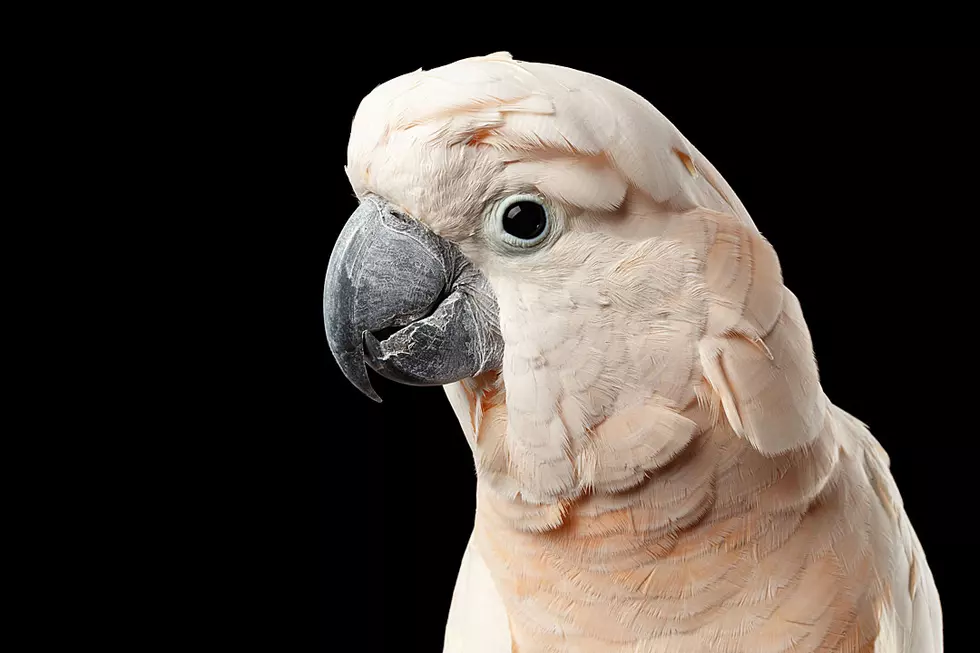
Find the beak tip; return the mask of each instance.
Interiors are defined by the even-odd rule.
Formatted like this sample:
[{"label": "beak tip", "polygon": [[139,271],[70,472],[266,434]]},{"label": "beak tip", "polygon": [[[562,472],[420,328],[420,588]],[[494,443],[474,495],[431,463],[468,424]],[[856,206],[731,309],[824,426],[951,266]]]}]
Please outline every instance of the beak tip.
[{"label": "beak tip", "polygon": [[382,399],[373,388],[369,382],[363,386],[357,386],[360,391],[367,397],[376,403],[383,403]]},{"label": "beak tip", "polygon": [[373,401],[377,403],[382,403],[382,399],[373,387],[369,379],[366,370],[363,373],[363,379],[359,379],[356,381],[348,376],[348,378],[357,389],[361,391],[366,396]]}]

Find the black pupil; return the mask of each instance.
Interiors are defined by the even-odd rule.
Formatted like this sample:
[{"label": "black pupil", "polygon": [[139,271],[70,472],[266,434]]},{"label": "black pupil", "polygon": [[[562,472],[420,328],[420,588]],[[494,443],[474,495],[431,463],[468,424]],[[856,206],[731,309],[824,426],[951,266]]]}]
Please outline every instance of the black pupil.
[{"label": "black pupil", "polygon": [[530,240],[535,238],[543,232],[546,226],[546,216],[544,208],[538,203],[530,201],[518,201],[508,208],[503,217],[503,227],[506,232],[518,238],[525,240]]}]

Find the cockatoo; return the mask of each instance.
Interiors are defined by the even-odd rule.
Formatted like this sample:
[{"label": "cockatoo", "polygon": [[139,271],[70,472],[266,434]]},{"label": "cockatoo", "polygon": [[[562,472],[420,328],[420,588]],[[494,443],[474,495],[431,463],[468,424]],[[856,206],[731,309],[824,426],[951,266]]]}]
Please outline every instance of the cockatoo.
[{"label": "cockatoo", "polygon": [[822,390],[800,301],[783,285],[778,257],[718,171],[647,100],[609,80],[563,67],[519,61],[499,52],[397,77],[366,95],[353,118],[345,171],[360,202],[336,243],[328,267],[323,305],[328,342],[347,379],[375,400],[365,364],[389,379],[417,385],[443,385],[472,450],[477,474],[477,511],[447,620],[444,652],[737,653],[823,652],[932,653],[943,650],[940,600],[930,569],[889,470],[889,458],[864,424],[831,403]]}]

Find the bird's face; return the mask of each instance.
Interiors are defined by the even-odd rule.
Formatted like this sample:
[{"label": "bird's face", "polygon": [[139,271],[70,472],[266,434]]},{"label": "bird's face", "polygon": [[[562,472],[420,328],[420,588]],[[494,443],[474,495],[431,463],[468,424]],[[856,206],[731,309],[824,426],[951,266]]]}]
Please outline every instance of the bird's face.
[{"label": "bird's face", "polygon": [[[508,161],[508,152],[467,140],[437,138],[437,126],[425,124],[400,132],[390,132],[385,146],[349,163],[348,170],[361,201],[338,240],[330,260],[324,302],[329,343],[347,377],[365,393],[376,398],[363,367],[365,363],[391,380],[420,385],[444,385],[494,369],[513,368],[505,377],[530,401],[537,401],[543,377],[533,371],[550,361],[560,365],[575,386],[594,386],[595,395],[579,408],[596,417],[618,393],[602,389],[601,376],[609,377],[606,385],[621,384],[633,331],[659,332],[662,347],[677,341],[678,311],[698,312],[697,290],[684,275],[697,267],[691,252],[659,237],[674,216],[638,193],[630,193],[613,178],[612,189],[602,188],[612,175],[599,158],[580,160],[574,155],[536,162]],[[634,370],[632,384],[640,384],[648,370]],[[665,358],[645,341],[647,357]]]},{"label": "bird's face", "polygon": [[[562,68],[528,65],[493,56],[399,77],[379,87],[364,99],[353,122],[346,170],[360,204],[344,228],[330,258],[324,297],[324,314],[329,344],[347,378],[375,400],[364,365],[393,380],[415,385],[445,385],[491,370],[501,370],[512,426],[525,414],[532,423],[559,409],[572,431],[584,431],[621,407],[658,395],[678,405],[692,399],[698,372],[696,344],[703,332],[708,309],[702,271],[705,253],[688,213],[706,203],[704,187],[692,183],[694,171],[675,130],[651,108],[645,123],[626,122],[639,99],[611,82]],[[630,140],[629,129],[643,129],[644,149]]]}]

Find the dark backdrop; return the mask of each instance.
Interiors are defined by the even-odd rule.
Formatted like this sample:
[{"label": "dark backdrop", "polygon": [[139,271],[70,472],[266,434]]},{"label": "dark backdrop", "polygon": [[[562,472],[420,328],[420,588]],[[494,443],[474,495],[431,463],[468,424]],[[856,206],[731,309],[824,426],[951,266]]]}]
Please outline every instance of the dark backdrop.
[{"label": "dark backdrop", "polygon": [[[970,141],[975,114],[968,54],[935,50],[701,50],[690,46],[633,50],[540,48],[504,42],[490,48],[509,50],[518,59],[559,64],[592,72],[626,85],[651,101],[707,156],[731,184],[781,258],[786,284],[799,298],[812,335],[823,385],[831,400],[866,423],[891,456],[892,468],[944,599],[947,639],[955,648],[957,596],[973,563],[952,553],[954,543],[970,539],[973,493],[966,477],[951,466],[974,451],[976,376],[965,360],[972,355],[972,268],[975,264],[976,180]],[[385,52],[330,53],[325,60],[298,61],[278,85],[284,99],[277,113],[288,124],[295,100],[297,125],[284,125],[285,134],[303,133],[303,121],[311,121],[314,138],[288,146],[300,157],[281,164],[298,171],[285,202],[300,210],[280,219],[288,230],[286,258],[299,265],[293,288],[301,321],[300,354],[314,366],[316,419],[303,433],[321,449],[316,465],[321,543],[315,555],[321,570],[321,626],[330,639],[356,621],[374,650],[439,651],[457,569],[473,521],[475,480],[469,451],[441,388],[407,388],[373,377],[384,404],[376,405],[348,385],[328,352],[320,315],[323,278],[333,241],[356,203],[343,172],[350,121],[361,98],[377,85],[399,74],[493,51],[484,47],[423,52],[398,39],[385,42]]]}]

